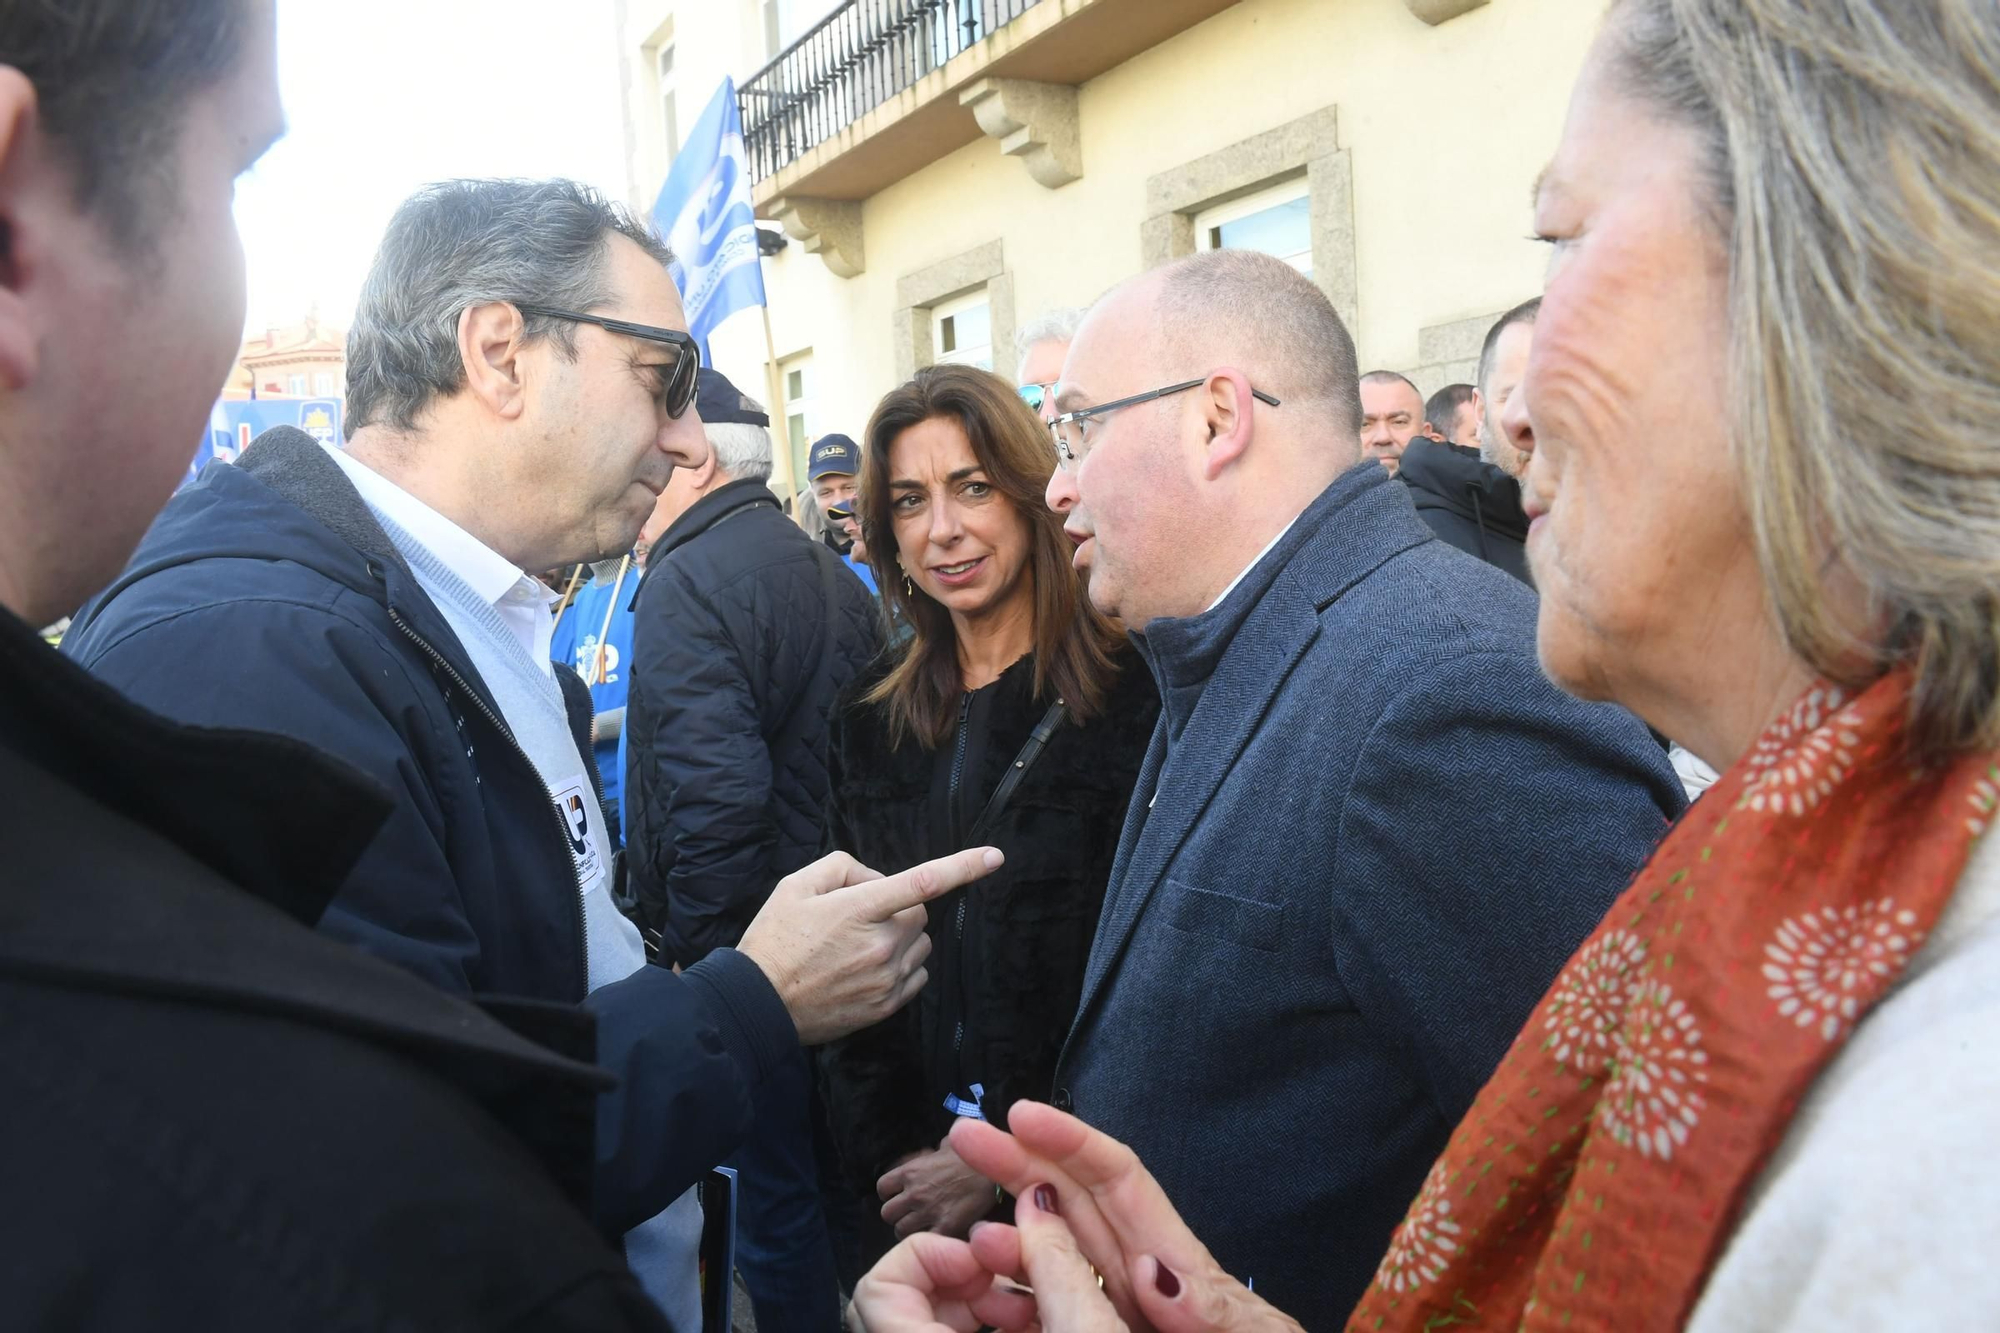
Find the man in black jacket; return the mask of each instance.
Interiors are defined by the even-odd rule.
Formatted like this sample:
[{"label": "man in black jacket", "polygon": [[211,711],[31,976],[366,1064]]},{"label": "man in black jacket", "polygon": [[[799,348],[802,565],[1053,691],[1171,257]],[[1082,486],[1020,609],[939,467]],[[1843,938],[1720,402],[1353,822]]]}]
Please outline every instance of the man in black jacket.
[{"label": "man in black jacket", "polygon": [[1538,297],[1505,313],[1485,337],[1472,399],[1478,423],[1478,448],[1458,447],[1468,443],[1461,434],[1450,437],[1458,444],[1414,441],[1404,456],[1402,473],[1420,516],[1443,541],[1482,559],[1533,586],[1525,555],[1528,521],[1521,504],[1519,480],[1526,458],[1507,444],[1496,423],[1524,373],[1540,301]]},{"label": "man in black jacket", "polygon": [[767,414],[716,371],[702,369],[696,406],[710,447],[706,464],[676,471],[654,514],[667,528],[651,548],[637,596],[628,716],[626,805],[632,888],[661,937],[661,954],[686,969],[716,949],[734,947],[779,878],[817,858],[823,843],[828,718],[838,693],[876,656],[882,638],[877,605],[834,553],[786,518],[768,485],[773,452]]},{"label": "man in black jacket", "polygon": [[[647,920],[660,932],[662,956],[696,970],[713,951],[735,946],[779,877],[811,862],[822,848],[828,787],[828,721],[837,696],[881,648],[876,602],[836,555],[785,517],[767,485],[773,458],[768,415],[716,371],[701,370],[697,406],[710,449],[706,464],[675,472],[653,518],[671,524],[652,547],[637,599],[629,690],[625,801],[632,884]],[[738,1261],[764,1333],[808,1333],[837,1324],[835,1262],[820,1207],[812,1137],[810,1065],[795,1046],[776,1070],[734,1166],[739,1170]]]},{"label": "man in black jacket", "polygon": [[880,894],[829,893],[860,868],[835,862],[782,887],[737,950],[722,950],[681,975],[648,965],[636,931],[612,906],[612,867],[588,740],[588,696],[572,671],[549,664],[549,598],[525,573],[627,550],[673,469],[707,457],[690,405],[695,356],[662,246],[647,230],[582,186],[560,182],[453,182],[423,191],[397,212],[365,288],[349,343],[348,449],[325,448],[297,431],[272,431],[232,466],[214,466],[172,500],[116,585],[77,619],[63,647],[102,679],[181,721],[272,730],[348,760],[392,793],[393,811],[330,905],[320,927],[452,990],[586,1006],[598,1019],[598,1060],[618,1075],[617,1093],[598,1102],[592,1213],[605,1232],[621,1235],[648,1291],[690,1323],[698,1218],[684,1192],[737,1146],[771,1072],[813,1042],[889,1013],[922,984],[921,922],[888,919]]},{"label": "man in black jacket", "polygon": [[1496,466],[1483,461],[1477,449],[1420,437],[1411,441],[1403,453],[1398,477],[1406,484],[1419,516],[1444,541],[1501,569],[1532,587],[1525,554],[1528,521],[1522,507],[1519,483]]},{"label": "man in black jacket", "polygon": [[377,787],[289,739],[175,725],[134,706],[53,653],[36,635],[115,573],[178,478],[241,338],[243,262],[230,217],[232,183],[281,129],[271,0],[188,0],[172,5],[66,0],[60,5],[0,5],[0,606],[0,834],[7,849],[0,919],[0,1165],[9,1222],[0,1291],[7,1327],[69,1330],[411,1328],[650,1330],[666,1326],[579,1208],[590,1187],[589,1139],[570,1130],[609,1079],[591,1068],[588,1015],[528,1005],[477,1007],[308,930],[389,812]]}]

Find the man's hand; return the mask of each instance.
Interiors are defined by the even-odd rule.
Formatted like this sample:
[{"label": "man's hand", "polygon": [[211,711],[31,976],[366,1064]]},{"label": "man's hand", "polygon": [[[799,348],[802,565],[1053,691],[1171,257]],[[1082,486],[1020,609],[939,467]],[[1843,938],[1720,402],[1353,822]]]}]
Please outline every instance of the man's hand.
[{"label": "man's hand", "polygon": [[878,1195],[884,1202],[881,1215],[900,1239],[922,1231],[963,1238],[974,1223],[987,1216],[997,1204],[993,1185],[963,1162],[947,1141],[936,1150],[911,1156],[891,1169],[878,1182]]},{"label": "man's hand", "polygon": [[829,856],[782,880],[746,931],[737,949],[759,964],[793,1019],[802,1045],[821,1044],[883,1020],[917,995],[928,979],[923,963],[930,949],[923,903],[993,872],[1004,860],[997,849],[978,847],[885,878],[841,852]]}]

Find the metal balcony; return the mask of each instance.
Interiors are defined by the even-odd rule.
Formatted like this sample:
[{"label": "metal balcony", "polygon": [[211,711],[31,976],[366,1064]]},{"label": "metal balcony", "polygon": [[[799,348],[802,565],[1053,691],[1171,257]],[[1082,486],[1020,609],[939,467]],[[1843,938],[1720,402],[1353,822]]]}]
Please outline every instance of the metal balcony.
[{"label": "metal balcony", "polygon": [[765,179],[950,60],[1036,4],[1040,0],[849,0],[741,86],[738,95],[746,148],[755,181]]},{"label": "metal balcony", "polygon": [[849,0],[738,88],[747,153],[760,209],[779,195],[802,194],[833,200],[858,200],[981,137],[974,115],[958,103],[958,91],[986,77],[1076,86],[1227,8],[1237,0]]}]

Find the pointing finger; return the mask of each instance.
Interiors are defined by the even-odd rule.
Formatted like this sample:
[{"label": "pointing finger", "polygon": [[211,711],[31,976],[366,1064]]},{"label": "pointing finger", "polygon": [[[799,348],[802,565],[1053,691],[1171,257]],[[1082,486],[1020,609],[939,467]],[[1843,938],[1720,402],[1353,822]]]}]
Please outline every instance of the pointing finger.
[{"label": "pointing finger", "polygon": [[886,922],[897,914],[985,876],[998,869],[1004,861],[1002,854],[995,848],[978,848],[963,851],[919,865],[896,875],[851,887],[853,898],[863,919],[876,922]]}]

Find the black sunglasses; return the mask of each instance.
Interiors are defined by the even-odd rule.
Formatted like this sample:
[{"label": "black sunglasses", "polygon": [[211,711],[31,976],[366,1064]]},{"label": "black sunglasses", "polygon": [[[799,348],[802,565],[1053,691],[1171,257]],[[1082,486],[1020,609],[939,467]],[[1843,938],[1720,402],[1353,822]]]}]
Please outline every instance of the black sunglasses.
[{"label": "black sunglasses", "polygon": [[650,326],[528,303],[514,302],[515,307],[524,314],[595,325],[611,332],[670,347],[676,354],[674,361],[662,370],[659,400],[669,418],[677,419],[685,413],[695,397],[700,359],[699,345],[691,335],[682,331]]}]

